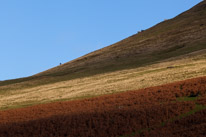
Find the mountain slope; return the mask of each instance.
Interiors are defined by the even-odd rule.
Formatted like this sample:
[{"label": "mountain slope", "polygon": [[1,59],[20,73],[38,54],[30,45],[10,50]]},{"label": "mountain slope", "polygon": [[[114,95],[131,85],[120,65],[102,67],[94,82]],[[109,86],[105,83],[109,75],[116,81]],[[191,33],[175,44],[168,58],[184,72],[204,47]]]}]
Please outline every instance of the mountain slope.
[{"label": "mountain slope", "polygon": [[[153,137],[164,137],[169,135],[176,137],[183,136],[194,137],[198,136],[199,137],[204,133],[204,137],[206,128],[205,124],[206,120],[206,77],[197,78],[173,83],[144,89],[136,91],[132,91],[111,95],[107,95],[99,97],[88,99],[64,102],[53,103],[12,110],[0,111],[0,137],[29,137],[33,136],[38,137],[40,136],[45,137],[119,137],[125,135],[124,137],[131,137],[135,136],[140,137],[144,136]],[[198,97],[194,95],[200,95]]]},{"label": "mountain slope", "polygon": [[151,28],[112,45],[91,53],[72,61],[30,77],[0,82],[0,137],[27,136],[88,136],[92,137],[119,136],[135,136],[139,137],[164,136],[205,136],[206,122],[206,26],[206,2],[204,1],[173,19],[162,22]]},{"label": "mountain slope", "polygon": [[206,49],[206,2],[203,1],[191,9],[181,14],[173,19],[168,20],[160,23],[153,27],[149,29],[134,35],[110,46],[104,48],[88,54],[84,56],[64,64],[48,70],[38,74],[31,77],[19,79],[0,82],[0,86],[27,81],[39,80],[39,84],[43,84],[60,81],[82,77],[119,70],[144,66],[149,64],[153,64],[157,61],[159,61],[173,57],[182,55],[194,52],[199,50]]},{"label": "mountain slope", "polygon": [[0,109],[6,109],[19,107],[23,107],[31,105],[51,102],[56,101],[71,100],[121,92],[130,90],[134,90],[173,82],[201,76],[206,76],[206,2],[204,1],[191,9],[170,20],[164,21],[149,29],[139,33],[112,45],[91,53],[72,61],[30,77],[4,81],[0,82]]},{"label": "mountain slope", "polygon": [[20,107],[30,106],[30,105],[60,101],[79,99],[91,97],[98,96],[106,94],[111,94],[131,90],[135,90],[153,86],[161,85],[166,83],[170,83],[176,81],[184,80],[190,78],[194,78],[202,76],[206,76],[206,50],[202,50],[188,55],[172,58],[168,60],[164,60],[164,62],[160,62],[155,64],[136,68],[132,69],[128,69],[101,74],[99,74],[92,76],[73,79],[69,80],[61,81],[54,83],[47,84],[35,86],[40,81],[45,81],[49,78],[45,78],[42,80],[37,80],[27,81],[20,83],[10,85],[2,86],[0,88],[0,109],[6,109]]},{"label": "mountain slope", "polygon": [[134,67],[175,56],[186,54],[198,50],[205,49],[206,37],[206,2],[204,1],[185,13],[183,13],[175,18],[161,23],[143,32],[134,35],[128,38],[117,43],[94,52],[67,63],[63,65],[49,70],[37,75],[51,75],[55,74],[58,75],[70,73],[75,72],[92,70],[99,69],[101,70],[114,68],[115,69],[127,67]]}]

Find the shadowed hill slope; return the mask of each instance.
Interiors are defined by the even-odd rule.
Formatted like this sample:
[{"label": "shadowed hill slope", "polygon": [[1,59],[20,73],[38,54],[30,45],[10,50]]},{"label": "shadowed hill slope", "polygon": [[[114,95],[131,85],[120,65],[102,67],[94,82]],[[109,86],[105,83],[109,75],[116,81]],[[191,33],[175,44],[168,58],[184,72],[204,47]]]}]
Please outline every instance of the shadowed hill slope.
[{"label": "shadowed hill slope", "polygon": [[206,45],[206,2],[204,1],[185,13],[183,13],[175,18],[167,21],[162,22],[151,28],[140,33],[134,35],[117,43],[94,52],[67,63],[63,65],[46,71],[42,73],[38,74],[38,76],[47,75],[63,75],[81,71],[94,70],[102,71],[113,68],[114,69],[118,69],[126,67],[134,67],[175,56],[189,53],[194,51],[199,50],[206,48],[205,43]]},{"label": "shadowed hill slope", "polygon": [[0,86],[2,86],[17,83],[32,81],[30,84],[26,84],[23,86],[31,86],[39,85],[72,79],[89,76],[102,73],[111,72],[118,70],[134,68],[151,64],[153,64],[158,61],[164,60],[169,58],[187,54],[196,51],[206,49],[206,1],[203,1],[189,10],[183,13],[172,19],[162,22],[151,28],[139,33],[132,36],[112,45],[99,50],[93,52],[69,62],[30,77],[12,80],[4,81],[0,82]]}]

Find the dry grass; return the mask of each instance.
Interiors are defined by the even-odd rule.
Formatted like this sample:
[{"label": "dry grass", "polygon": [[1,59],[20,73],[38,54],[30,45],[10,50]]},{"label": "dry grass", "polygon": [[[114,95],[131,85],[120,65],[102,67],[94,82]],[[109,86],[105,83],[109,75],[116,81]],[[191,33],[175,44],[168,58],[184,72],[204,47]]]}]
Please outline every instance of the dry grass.
[{"label": "dry grass", "polygon": [[[100,74],[93,76],[82,78],[65,81],[35,87],[31,88],[24,88],[16,90],[10,90],[6,92],[0,92],[0,109],[10,108],[50,102],[60,100],[69,100],[106,94],[121,92],[129,90],[139,89],[147,87],[159,85],[172,82],[206,75],[206,50],[202,50],[201,52],[197,52],[186,56],[182,56],[177,58],[172,58],[163,62],[152,65],[141,67],[134,69],[123,70],[104,74]],[[199,55],[194,57],[193,54],[196,55]]]}]

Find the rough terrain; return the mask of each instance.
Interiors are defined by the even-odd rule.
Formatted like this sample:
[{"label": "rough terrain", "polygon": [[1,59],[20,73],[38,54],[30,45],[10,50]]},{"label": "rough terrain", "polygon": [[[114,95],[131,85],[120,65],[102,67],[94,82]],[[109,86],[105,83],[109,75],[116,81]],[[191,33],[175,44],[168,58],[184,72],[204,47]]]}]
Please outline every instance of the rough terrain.
[{"label": "rough terrain", "polygon": [[[156,135],[163,136],[168,133],[172,136],[183,136],[186,132],[188,136],[196,134],[198,136],[203,134],[205,129],[206,89],[206,77],[202,77],[155,87],[153,87],[135,91],[130,91],[122,93],[81,100],[55,103],[34,106],[25,108],[9,110],[0,112],[0,136],[4,137],[27,137],[38,136],[45,137],[62,136],[75,137],[79,136],[84,137],[100,137],[135,136],[141,136],[146,135],[151,136]],[[185,122],[188,126],[182,126]],[[191,128],[196,131],[191,132]]]}]

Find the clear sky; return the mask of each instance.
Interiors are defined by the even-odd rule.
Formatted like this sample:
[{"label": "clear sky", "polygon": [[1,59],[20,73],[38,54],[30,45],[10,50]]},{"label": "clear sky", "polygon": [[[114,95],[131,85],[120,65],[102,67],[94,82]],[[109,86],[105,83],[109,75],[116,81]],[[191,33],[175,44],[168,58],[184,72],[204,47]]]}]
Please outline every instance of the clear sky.
[{"label": "clear sky", "polygon": [[129,36],[134,34],[139,30],[146,29],[166,19],[172,18],[184,11],[190,8],[202,0],[121,0],[1,0],[0,3],[0,70],[0,80],[12,79],[16,78],[29,76],[56,66],[60,63],[64,63],[88,53],[119,41]]}]

